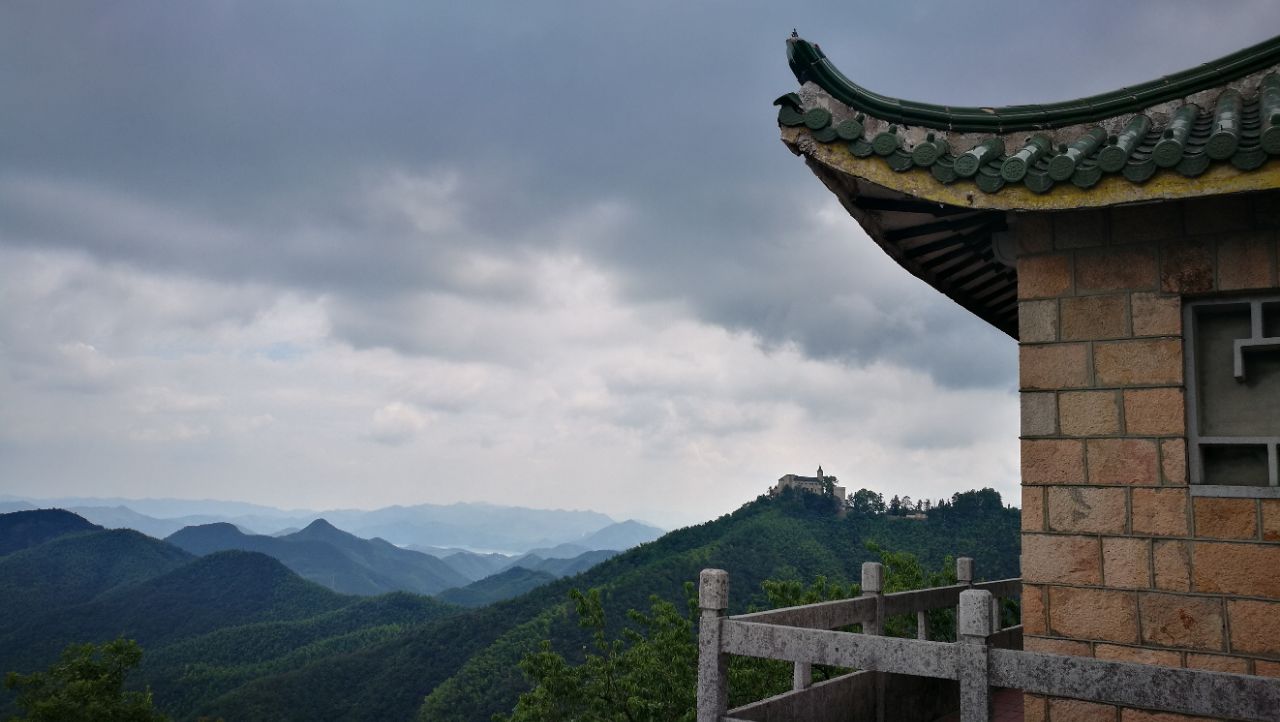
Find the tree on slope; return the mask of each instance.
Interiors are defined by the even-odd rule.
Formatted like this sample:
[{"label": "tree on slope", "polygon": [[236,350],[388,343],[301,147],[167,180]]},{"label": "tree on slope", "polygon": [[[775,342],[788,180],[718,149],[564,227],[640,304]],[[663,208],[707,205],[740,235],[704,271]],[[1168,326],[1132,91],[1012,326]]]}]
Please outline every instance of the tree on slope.
[{"label": "tree on slope", "polygon": [[135,641],[121,638],[99,646],[92,644],[70,645],[62,652],[61,659],[47,670],[26,675],[10,672],[4,682],[6,688],[17,692],[17,704],[28,716],[11,718],[10,722],[163,722],[168,719],[154,710],[150,692],[123,691],[124,680],[129,670],[138,665],[143,652]]},{"label": "tree on slope", "polygon": [[[592,631],[592,643],[582,663],[574,666],[544,641],[541,650],[525,657],[520,666],[534,688],[520,697],[511,717],[494,716],[500,722],[692,722],[696,716],[697,608],[693,584],[685,584],[689,610],[684,614],[671,603],[652,596],[650,613],[628,612],[637,629],[624,629],[620,639],[608,640],[600,589],[570,592],[582,626]],[[792,685],[792,665],[783,662],[734,656],[729,667],[730,705],[735,706],[787,691]],[[854,597],[860,593],[859,585],[833,583],[820,576],[810,586],[797,581],[765,581],[762,585],[772,608]],[[954,574],[926,571],[911,553],[890,552],[869,543],[868,549],[879,554],[886,566],[886,591],[896,591],[954,583]],[[949,609],[931,613],[931,628],[949,635],[955,624]],[[915,619],[891,619],[886,631],[896,636],[915,636]],[[850,670],[814,666],[814,681],[831,678]]]}]

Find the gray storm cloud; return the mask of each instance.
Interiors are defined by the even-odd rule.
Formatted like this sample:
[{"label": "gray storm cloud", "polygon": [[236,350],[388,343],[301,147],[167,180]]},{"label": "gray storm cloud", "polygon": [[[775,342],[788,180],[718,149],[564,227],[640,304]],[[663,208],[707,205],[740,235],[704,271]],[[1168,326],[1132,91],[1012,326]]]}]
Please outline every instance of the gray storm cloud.
[{"label": "gray storm cloud", "polygon": [[[879,92],[945,103],[988,104],[1065,100],[1170,73],[1264,39],[1280,26],[1280,7],[1272,3],[998,4],[935,7],[709,2],[593,3],[539,3],[12,3],[0,8],[0,79],[6,99],[0,142],[0,491],[234,496],[300,507],[486,498],[537,505],[583,505],[623,515],[684,498],[695,520],[750,498],[776,475],[822,460],[851,482],[935,496],[986,483],[1010,493],[1016,486],[1014,344],[893,265],[778,141],[771,99],[794,88],[781,45],[792,26],[821,43],[838,64]],[[1075,44],[1046,46],[1037,32],[997,33],[991,17],[1012,28],[1052,28]],[[491,483],[482,489],[448,482],[481,469]],[[903,41],[918,26],[938,29],[928,46]]]}]

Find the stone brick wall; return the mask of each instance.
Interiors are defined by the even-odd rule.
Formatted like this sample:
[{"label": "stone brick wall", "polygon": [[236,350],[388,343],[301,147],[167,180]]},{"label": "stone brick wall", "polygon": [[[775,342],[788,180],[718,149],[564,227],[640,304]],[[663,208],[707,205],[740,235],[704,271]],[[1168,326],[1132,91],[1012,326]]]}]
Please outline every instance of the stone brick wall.
[{"label": "stone brick wall", "polygon": [[[1280,500],[1191,497],[1187,479],[1181,298],[1276,287],[1280,276],[1280,191],[1203,200],[1019,217],[1017,222],[1022,430],[1023,620],[1028,650],[1185,667],[1280,676]],[[1126,722],[1188,719],[1075,701],[1027,698],[1026,720]]]}]

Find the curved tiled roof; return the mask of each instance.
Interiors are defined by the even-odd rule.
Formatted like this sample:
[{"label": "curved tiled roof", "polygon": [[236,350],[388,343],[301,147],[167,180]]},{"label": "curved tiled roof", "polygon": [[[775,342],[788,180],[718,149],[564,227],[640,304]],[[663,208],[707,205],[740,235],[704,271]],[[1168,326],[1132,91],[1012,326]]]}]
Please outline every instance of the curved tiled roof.
[{"label": "curved tiled roof", "polygon": [[849,80],[825,56],[817,44],[803,40],[794,33],[788,41],[788,62],[799,83],[813,82],[837,100],[854,109],[895,123],[969,132],[1004,132],[1053,128],[1098,121],[1117,115],[1138,112],[1148,107],[1187,96],[1280,64],[1280,36],[1188,70],[1141,84],[1076,100],[1042,105],[1021,105],[996,108],[944,106],[892,98],[865,89]]},{"label": "curved tiled roof", "polygon": [[902,267],[1013,338],[1018,335],[1016,240],[1049,222],[1059,212],[1280,188],[1280,163],[1269,162],[1280,153],[1280,37],[1188,71],[1110,93],[1058,104],[996,108],[945,107],[888,98],[856,86],[835,69],[816,46],[793,35],[788,44],[788,61],[803,87],[776,100],[783,143],[804,161],[876,243]]},{"label": "curved tiled roof", "polygon": [[777,99],[779,124],[806,130],[817,143],[843,145],[856,158],[879,157],[894,172],[925,168],[942,185],[969,178],[984,193],[997,193],[1008,184],[1019,184],[1040,195],[1065,182],[1086,190],[1110,174],[1141,184],[1164,168],[1186,177],[1198,177],[1215,164],[1228,164],[1240,171],[1256,170],[1280,151],[1280,37],[1185,72],[1114,92],[1062,103],[991,108],[946,107],[900,100],[874,94],[852,83],[835,69],[817,46],[794,36],[788,42],[788,59],[798,80],[815,83],[827,97],[810,103],[794,92]]}]

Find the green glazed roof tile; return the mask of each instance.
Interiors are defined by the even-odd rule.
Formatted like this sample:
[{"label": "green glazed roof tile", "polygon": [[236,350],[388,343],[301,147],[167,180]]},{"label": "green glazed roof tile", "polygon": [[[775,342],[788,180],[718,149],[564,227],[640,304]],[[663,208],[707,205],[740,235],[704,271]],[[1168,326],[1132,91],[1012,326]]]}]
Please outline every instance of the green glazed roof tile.
[{"label": "green glazed roof tile", "polygon": [[[849,110],[848,115],[832,106],[805,108],[802,96],[791,92],[777,99],[781,126],[807,127],[813,139],[821,143],[843,143],[856,157],[880,156],[895,172],[925,167],[939,183],[948,184],[967,179],[985,193],[996,193],[1008,183],[1019,183],[1036,193],[1050,193],[1056,184],[1067,182],[1087,190],[1109,174],[1119,174],[1133,183],[1144,183],[1162,169],[1189,177],[1202,175],[1215,162],[1229,163],[1241,171],[1255,170],[1280,153],[1280,72],[1269,72],[1257,81],[1257,75],[1280,63],[1280,37],[1180,73],[1112,92],[1060,103],[992,108],[943,106],[902,100],[873,93],[849,81],[829,61],[818,46],[794,36],[788,42],[788,62],[800,82],[813,82]],[[957,153],[946,136],[955,133],[992,133],[972,147]],[[1154,106],[1218,88],[1222,91],[1206,100],[1204,108],[1188,101],[1147,114]],[[1251,74],[1260,85],[1247,96],[1225,84]],[[1014,142],[1005,138],[1014,131],[1064,129],[1055,131],[1057,141],[1037,132]],[[1121,128],[1116,124],[1126,115],[1130,116]],[[1158,125],[1152,117],[1168,118]],[[1115,133],[1109,137],[1103,123]]]},{"label": "green glazed roof tile", "polygon": [[1187,96],[1280,64],[1280,36],[1188,70],[1144,83],[1085,98],[1052,104],[1008,106],[998,108],[952,107],[897,99],[870,91],[850,81],[826,57],[819,47],[794,35],[788,41],[788,62],[798,81],[815,83],[838,101],[869,115],[896,123],[968,132],[1004,132],[1052,128],[1099,121],[1123,114],[1139,112],[1154,105]]}]

